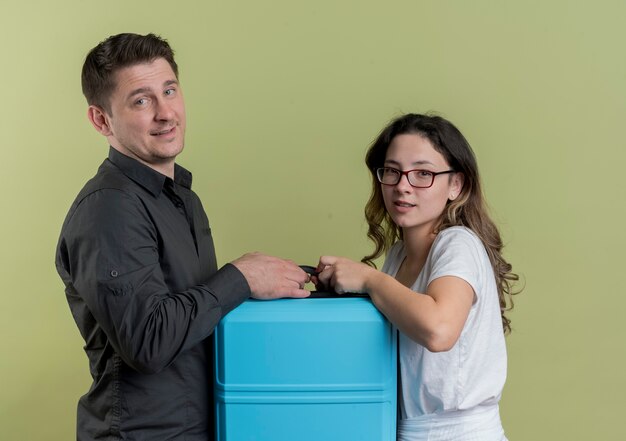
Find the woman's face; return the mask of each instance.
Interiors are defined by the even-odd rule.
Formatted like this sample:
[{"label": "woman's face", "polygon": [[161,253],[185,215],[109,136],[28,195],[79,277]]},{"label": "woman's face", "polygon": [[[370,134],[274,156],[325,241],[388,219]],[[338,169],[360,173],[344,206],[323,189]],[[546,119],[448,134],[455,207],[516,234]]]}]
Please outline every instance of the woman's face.
[{"label": "woman's face", "polygon": [[[462,179],[459,173],[435,175],[433,185],[428,188],[416,188],[410,185],[407,175],[403,175],[397,185],[381,185],[385,206],[393,221],[406,232],[407,229],[417,229],[425,233],[432,232],[446,206],[447,201],[456,198],[462,189]],[[451,170],[442,154],[436,151],[429,139],[418,134],[401,134],[394,137],[388,148],[383,166],[405,171],[417,169],[434,173]]]}]

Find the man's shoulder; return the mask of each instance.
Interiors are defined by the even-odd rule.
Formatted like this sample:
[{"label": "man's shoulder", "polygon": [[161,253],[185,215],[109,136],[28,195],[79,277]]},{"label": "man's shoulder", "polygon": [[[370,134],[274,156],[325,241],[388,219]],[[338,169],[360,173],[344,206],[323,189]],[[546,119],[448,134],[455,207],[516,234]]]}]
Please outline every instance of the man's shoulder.
[{"label": "man's shoulder", "polygon": [[116,190],[131,195],[137,193],[139,187],[136,183],[106,159],[99,168],[97,172],[83,187],[77,196],[76,200],[77,202],[96,192],[111,190]]},{"label": "man's shoulder", "polygon": [[132,180],[106,159],[99,168],[96,174],[88,181],[85,184],[76,197],[69,210],[68,217],[72,217],[77,210],[89,200],[90,210],[96,206],[111,206],[117,204],[124,200],[137,200],[140,192],[140,187]]}]

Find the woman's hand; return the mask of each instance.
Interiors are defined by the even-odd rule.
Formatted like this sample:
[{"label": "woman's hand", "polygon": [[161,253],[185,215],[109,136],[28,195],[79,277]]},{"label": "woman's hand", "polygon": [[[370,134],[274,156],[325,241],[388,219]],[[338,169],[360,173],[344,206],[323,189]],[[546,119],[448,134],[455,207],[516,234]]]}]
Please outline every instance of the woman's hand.
[{"label": "woman's hand", "polygon": [[377,270],[365,264],[345,258],[333,256],[322,256],[317,267],[318,276],[312,278],[318,290],[320,286],[325,289],[329,287],[333,288],[338,294],[342,294],[350,292],[355,293],[369,293],[369,283],[370,279]]}]

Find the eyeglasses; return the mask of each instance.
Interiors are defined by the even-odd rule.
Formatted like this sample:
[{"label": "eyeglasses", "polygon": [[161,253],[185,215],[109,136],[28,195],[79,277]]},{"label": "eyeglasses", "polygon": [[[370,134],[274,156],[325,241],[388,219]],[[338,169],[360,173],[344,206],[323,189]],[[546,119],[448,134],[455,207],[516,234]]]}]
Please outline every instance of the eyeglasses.
[{"label": "eyeglasses", "polygon": [[389,167],[384,167],[376,169],[376,174],[379,182],[384,185],[393,186],[397,185],[400,181],[403,175],[406,175],[409,183],[412,187],[419,188],[428,188],[433,185],[435,177],[442,174],[454,173],[456,170],[450,170],[439,172],[434,172],[418,169],[403,171]]}]

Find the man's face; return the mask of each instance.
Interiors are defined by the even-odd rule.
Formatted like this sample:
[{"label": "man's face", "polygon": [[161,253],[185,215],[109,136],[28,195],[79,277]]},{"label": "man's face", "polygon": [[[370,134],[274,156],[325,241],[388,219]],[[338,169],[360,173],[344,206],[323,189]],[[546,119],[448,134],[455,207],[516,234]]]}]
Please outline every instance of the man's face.
[{"label": "man's face", "polygon": [[110,111],[104,115],[108,128],[106,135],[110,145],[125,155],[132,157],[165,174],[165,170],[172,170],[176,156],[183,150],[186,122],[184,102],[181,88],[173,71],[165,59],[159,58],[152,62],[139,64],[120,69],[115,74],[116,88],[110,98]]}]

